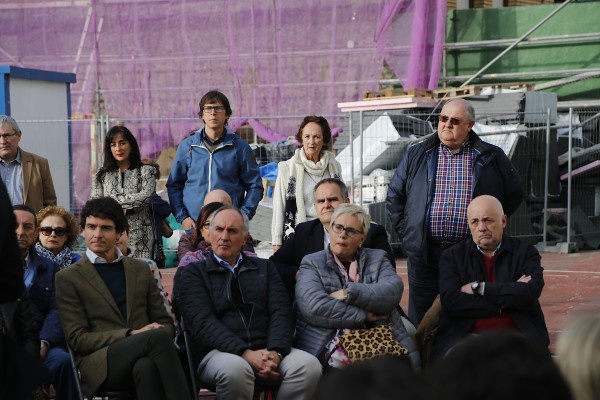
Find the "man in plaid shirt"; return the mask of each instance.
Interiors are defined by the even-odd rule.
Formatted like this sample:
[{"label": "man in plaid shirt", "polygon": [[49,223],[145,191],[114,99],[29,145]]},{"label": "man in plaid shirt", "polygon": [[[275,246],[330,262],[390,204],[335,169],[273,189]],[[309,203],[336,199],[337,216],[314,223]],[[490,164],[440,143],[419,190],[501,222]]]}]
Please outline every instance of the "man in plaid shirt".
[{"label": "man in plaid shirt", "polygon": [[388,189],[387,208],[408,258],[409,294],[409,316],[414,324],[418,324],[439,292],[438,277],[438,263],[442,251],[470,235],[466,220],[467,207],[472,198],[485,194],[492,195],[500,200],[507,215],[511,215],[519,206],[524,196],[522,180],[504,152],[498,147],[483,141],[471,129],[475,122],[474,110],[470,103],[462,99],[455,99],[446,103],[442,109],[439,120],[437,133],[431,135],[421,142],[410,147],[398,167]]}]

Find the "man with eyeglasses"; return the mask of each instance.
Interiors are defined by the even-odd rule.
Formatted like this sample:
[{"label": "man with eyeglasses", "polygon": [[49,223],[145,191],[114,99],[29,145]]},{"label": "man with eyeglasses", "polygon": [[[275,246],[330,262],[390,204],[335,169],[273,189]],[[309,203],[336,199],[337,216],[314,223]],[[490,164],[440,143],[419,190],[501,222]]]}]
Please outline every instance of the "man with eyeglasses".
[{"label": "man with eyeglasses", "polygon": [[[327,178],[318,182],[314,187],[315,208],[318,218],[313,220],[298,224],[294,235],[283,243],[282,247],[269,258],[275,263],[291,298],[294,298],[296,278],[302,259],[307,255],[323,250],[329,245],[329,230],[332,214],[339,205],[350,202],[346,185],[340,180],[336,178]],[[364,247],[385,250],[391,263],[395,266],[395,258],[387,237],[387,233],[384,227],[375,223],[371,223],[370,228],[363,244]]]},{"label": "man with eyeglasses", "polygon": [[56,302],[55,276],[59,269],[59,265],[53,261],[37,254],[33,247],[38,236],[37,218],[32,208],[23,204],[12,206],[16,219],[16,236],[23,263],[25,285],[30,296],[35,325],[38,330],[41,341],[39,356],[42,361],[51,374],[51,382],[56,392],[56,399],[78,399],[78,394],[75,378],[72,372],[70,358],[66,348],[65,336],[61,327]]},{"label": "man with eyeglasses", "polygon": [[419,323],[439,292],[439,277],[438,264],[442,251],[467,237],[470,233],[466,221],[467,207],[472,198],[485,194],[491,195],[499,199],[507,215],[514,213],[519,206],[524,196],[522,181],[518,173],[504,152],[498,147],[482,141],[472,129],[475,122],[474,108],[464,98],[447,101],[442,109],[438,125],[438,131],[408,149],[389,184],[387,196],[387,209],[407,255],[409,284],[409,315],[414,324]]},{"label": "man with eyeglasses", "polygon": [[259,169],[250,146],[227,127],[228,120],[233,113],[228,99],[224,94],[216,90],[211,90],[203,96],[199,103],[200,111],[198,115],[204,121],[204,127],[193,133],[179,144],[173,165],[166,185],[173,214],[188,233],[193,231],[204,199],[207,193],[216,189],[222,189],[230,195],[233,205],[237,207],[251,220],[263,195],[263,187]]},{"label": "man with eyeglasses", "polygon": [[36,213],[44,207],[58,204],[49,165],[48,160],[35,154],[24,151],[19,147],[22,133],[16,121],[11,116],[0,115],[0,175],[6,187],[13,205],[24,204],[32,208]]}]

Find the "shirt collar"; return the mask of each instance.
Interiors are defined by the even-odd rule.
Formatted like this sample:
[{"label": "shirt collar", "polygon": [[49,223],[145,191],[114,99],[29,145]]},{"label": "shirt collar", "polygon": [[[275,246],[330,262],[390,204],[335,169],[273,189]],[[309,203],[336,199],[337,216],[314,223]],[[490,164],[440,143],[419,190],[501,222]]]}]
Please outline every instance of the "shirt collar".
[{"label": "shirt collar", "polygon": [[456,153],[452,152],[452,150],[442,142],[440,140],[440,147],[441,149],[453,154],[459,154],[463,152],[470,151],[471,149],[471,145],[468,138],[461,144],[461,145],[459,149]]},{"label": "shirt collar", "polygon": [[[497,255],[496,254],[498,251],[502,243],[501,241],[494,251],[493,255]],[[477,248],[479,252],[485,256],[486,255],[484,251],[485,250],[483,250],[478,246],[480,245],[476,245]]]},{"label": "shirt collar", "polygon": [[10,162],[6,162],[4,159],[0,157],[0,161],[5,164],[10,164],[13,162],[15,162],[20,165],[22,164],[21,161],[21,155],[20,148],[17,149],[17,154],[16,158],[12,161]]},{"label": "shirt collar", "polygon": [[88,248],[86,249],[86,253],[85,253],[88,259],[94,264],[110,264],[119,262],[125,257],[118,247],[115,246],[115,250],[117,255],[117,258],[113,261],[109,263],[105,258],[99,256],[93,252]]},{"label": "shirt collar", "polygon": [[243,258],[241,252],[239,255],[237,261],[233,266],[228,263],[228,262],[224,260],[219,257],[213,252],[213,255],[220,265],[224,266],[232,272],[236,271],[235,270],[239,265]]}]

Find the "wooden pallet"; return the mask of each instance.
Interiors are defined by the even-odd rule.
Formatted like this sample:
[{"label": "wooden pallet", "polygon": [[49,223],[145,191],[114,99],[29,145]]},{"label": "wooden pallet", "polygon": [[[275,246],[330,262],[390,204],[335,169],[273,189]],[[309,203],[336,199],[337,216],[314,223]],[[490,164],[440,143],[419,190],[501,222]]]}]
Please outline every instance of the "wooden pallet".
[{"label": "wooden pallet", "polygon": [[401,89],[387,89],[382,91],[376,92],[366,92],[363,98],[365,100],[380,99],[384,98],[389,99],[396,98],[419,97],[432,98],[433,94],[433,91],[424,89],[416,88],[412,88],[405,92]]},{"label": "wooden pallet", "polygon": [[474,96],[479,94],[482,88],[475,85],[470,85],[463,87],[453,87],[442,89],[438,89],[433,92],[433,99],[444,99],[448,98],[461,97]]}]

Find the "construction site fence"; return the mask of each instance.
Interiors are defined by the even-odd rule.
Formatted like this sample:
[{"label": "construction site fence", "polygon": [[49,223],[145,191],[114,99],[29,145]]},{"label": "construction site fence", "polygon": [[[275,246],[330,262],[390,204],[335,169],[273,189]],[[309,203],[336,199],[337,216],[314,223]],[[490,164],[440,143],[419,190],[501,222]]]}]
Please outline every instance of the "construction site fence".
[{"label": "construction site fence", "polygon": [[[600,109],[573,109],[560,113],[558,119],[551,121],[549,113],[522,113],[477,115],[476,122],[485,125],[489,132],[480,134],[482,139],[502,147],[523,179],[525,198],[518,210],[508,218],[507,230],[511,235],[548,246],[562,242],[571,243],[579,249],[597,247],[600,236]],[[389,184],[406,148],[404,144],[437,130],[439,110],[434,113],[418,112],[413,110],[359,111],[327,116],[334,126],[343,127],[343,132],[333,140],[333,150],[342,164],[344,179],[349,188],[351,200],[367,209],[374,221],[386,227],[391,243],[400,250],[402,241],[394,231],[387,213],[385,201]],[[69,207],[76,215],[89,197],[93,175],[102,162],[102,147],[106,133],[111,126],[121,124],[128,126],[134,134],[157,121],[167,121],[174,127],[179,122],[201,126],[197,119],[158,119],[114,118],[109,116],[100,118],[34,121],[18,121],[24,134],[29,130],[54,131],[46,128],[56,124],[67,127],[70,132],[69,167],[72,174],[69,185],[69,204],[59,204]],[[154,139],[147,131],[140,145],[143,155],[158,160],[161,168],[161,177],[156,185],[158,190],[164,189],[177,145],[187,136],[186,132],[173,132],[168,135],[161,134],[160,143],[143,143]],[[271,151],[262,158],[260,150],[256,153],[261,165],[283,161],[290,158],[296,146],[294,137],[296,132],[290,132],[289,142],[269,144],[259,138],[250,126],[243,126],[236,132],[254,147],[269,147]],[[261,117],[261,123],[268,127],[270,119],[292,118],[301,123],[302,116],[285,117]],[[399,134],[390,132],[390,121]],[[52,158],[38,150],[38,154]],[[143,149],[152,149],[151,155]],[[55,176],[54,180],[66,178]]]}]

